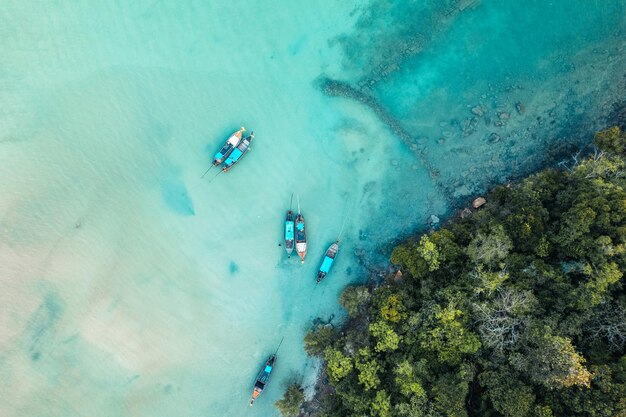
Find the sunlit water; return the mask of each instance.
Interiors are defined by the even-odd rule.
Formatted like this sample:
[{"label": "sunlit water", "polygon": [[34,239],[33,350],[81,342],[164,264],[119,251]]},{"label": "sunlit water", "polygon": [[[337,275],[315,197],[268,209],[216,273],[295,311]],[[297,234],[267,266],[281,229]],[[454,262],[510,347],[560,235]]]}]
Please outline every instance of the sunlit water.
[{"label": "sunlit water", "polygon": [[[336,295],[346,284],[368,277],[367,267],[380,262],[391,240],[423,227],[432,213],[442,218],[491,183],[505,181],[566,157],[588,142],[589,134],[604,123],[613,103],[623,99],[625,2],[366,2],[213,2],[137,1],[133,2],[9,1],[0,8],[0,269],[0,415],[5,416],[276,416],[273,403],[291,380],[310,382],[316,365],[304,353],[301,339],[314,318],[341,314]],[[212,154],[241,123],[257,134],[252,150],[231,172],[199,180]],[[309,231],[309,254],[303,266],[280,247],[282,223],[292,195],[294,209],[298,193]],[[246,403],[259,367],[284,337],[270,385],[251,410]],[[341,234],[340,253],[329,277],[316,286],[315,271],[327,246]],[[343,81],[347,97],[328,97],[321,91],[321,79]],[[367,104],[349,97],[348,88],[370,97]]]}]

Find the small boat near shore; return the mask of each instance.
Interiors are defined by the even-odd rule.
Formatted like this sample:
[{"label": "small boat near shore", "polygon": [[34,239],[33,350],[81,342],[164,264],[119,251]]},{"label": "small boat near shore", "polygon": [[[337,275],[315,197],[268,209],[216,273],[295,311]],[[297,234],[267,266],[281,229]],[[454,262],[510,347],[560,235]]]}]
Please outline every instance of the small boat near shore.
[{"label": "small boat near shore", "polygon": [[271,374],[273,370],[277,355],[280,348],[284,340],[284,336],[273,354],[270,355],[265,364],[259,373],[255,381],[255,382],[251,398],[249,402],[250,407],[251,405],[252,407],[255,401],[265,389],[268,382]]},{"label": "small boat near shore", "polygon": [[300,211],[299,196],[298,198],[298,213],[295,220],[295,247],[297,253],[301,259],[301,263],[305,263],[304,262],[307,252],[307,238],[305,226],[305,221],[303,216]]},{"label": "small boat near shore", "polygon": [[323,260],[317,273],[317,283],[321,282],[324,278],[329,272],[336,257],[338,251],[338,247],[339,239],[333,243],[329,247],[326,252]]},{"label": "small boat near shore", "polygon": [[272,354],[268,359],[258,375],[255,382],[253,392],[249,404],[251,407],[255,401],[264,390],[269,380],[276,359],[276,355]]},{"label": "small boat near shore", "polygon": [[228,158],[233,151],[239,144],[241,142],[243,133],[246,129],[242,126],[238,131],[233,133],[224,144],[220,150],[215,154],[213,160],[212,165],[217,167],[219,165],[224,162],[225,159]]},{"label": "small boat near shore", "polygon": [[288,210],[286,216],[284,234],[284,242],[286,251],[289,258],[293,252],[294,246],[294,240],[295,238],[294,233],[295,225],[294,218],[294,214],[292,210]]},{"label": "small boat near shore", "polygon": [[250,151],[251,147],[250,147],[252,140],[254,137],[254,132],[251,132],[249,136],[244,137],[241,141],[233,150],[225,161],[222,170],[224,172],[226,172],[232,168],[235,164],[241,160],[246,153]]}]

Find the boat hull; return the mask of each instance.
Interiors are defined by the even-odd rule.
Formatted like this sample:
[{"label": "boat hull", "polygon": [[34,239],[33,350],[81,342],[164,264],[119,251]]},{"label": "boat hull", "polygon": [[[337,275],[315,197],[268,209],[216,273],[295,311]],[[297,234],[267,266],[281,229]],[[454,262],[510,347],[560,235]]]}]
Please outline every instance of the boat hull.
[{"label": "boat hull", "polygon": [[221,149],[214,155],[212,165],[217,166],[224,162],[228,158],[235,148],[241,142],[244,129],[243,127],[238,131],[233,133],[227,140],[223,145]]},{"label": "boat hull", "polygon": [[338,252],[338,241],[332,243],[325,253],[324,258],[318,270],[316,280],[317,278],[317,283],[321,282],[326,276],[329,273]]},{"label": "boat hull", "polygon": [[295,224],[295,248],[298,255],[301,259],[301,261],[303,264],[307,253],[307,238],[306,234],[305,221],[303,216],[299,212],[296,217]]},{"label": "boat hull", "polygon": [[286,217],[285,224],[284,235],[284,239],[285,249],[289,258],[294,250],[295,236],[295,225],[293,211],[289,210]]},{"label": "boat hull", "polygon": [[254,133],[252,131],[249,136],[243,138],[237,147],[233,150],[228,158],[224,162],[224,166],[222,169],[223,172],[227,172],[229,170],[247,154],[251,150],[250,146],[252,141],[254,137]]},{"label": "boat hull", "polygon": [[270,376],[273,369],[276,358],[275,353],[268,358],[268,359],[256,378],[251,398],[250,397],[249,405],[252,406],[256,400],[261,394],[264,390],[266,386],[269,381]]}]

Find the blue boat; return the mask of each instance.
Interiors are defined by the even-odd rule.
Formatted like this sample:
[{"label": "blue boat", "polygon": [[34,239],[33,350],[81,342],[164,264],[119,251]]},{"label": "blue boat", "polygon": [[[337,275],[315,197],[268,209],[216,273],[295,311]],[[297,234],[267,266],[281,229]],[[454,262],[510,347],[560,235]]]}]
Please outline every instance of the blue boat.
[{"label": "blue boat", "polygon": [[254,385],[254,389],[249,404],[251,407],[255,401],[264,390],[269,380],[276,359],[276,355],[272,354],[266,362],[264,366],[260,372],[257,377]]},{"label": "blue boat", "polygon": [[241,160],[246,153],[251,149],[250,145],[254,136],[254,132],[251,132],[248,136],[244,137],[234,150],[232,152],[229,157],[225,160],[224,165],[222,169],[223,172],[227,172],[234,165]]},{"label": "blue boat", "polygon": [[289,258],[294,248],[294,242],[295,236],[294,231],[295,229],[294,214],[292,210],[288,210],[285,222],[284,238],[285,242],[285,248],[288,254]]},{"label": "blue boat", "polygon": [[329,272],[331,268],[338,251],[338,245],[339,241],[338,240],[331,244],[327,250],[321,265],[317,273],[317,283],[321,282],[324,278]]},{"label": "blue boat", "polygon": [[242,136],[245,129],[243,126],[241,129],[231,135],[221,148],[214,156],[212,164],[213,166],[217,166],[221,164],[233,151],[237,145],[241,142]]}]

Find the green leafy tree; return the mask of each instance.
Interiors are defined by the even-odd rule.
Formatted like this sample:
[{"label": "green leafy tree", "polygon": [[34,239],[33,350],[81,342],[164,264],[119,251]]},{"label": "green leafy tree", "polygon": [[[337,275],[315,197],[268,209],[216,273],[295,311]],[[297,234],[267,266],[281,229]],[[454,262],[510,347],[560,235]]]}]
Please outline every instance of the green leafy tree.
[{"label": "green leafy tree", "polygon": [[399,322],[407,317],[406,309],[403,304],[398,294],[392,294],[385,298],[380,310],[381,315],[384,319],[390,322],[395,323]]},{"label": "green leafy tree", "polygon": [[498,271],[493,271],[485,270],[482,264],[477,266],[475,270],[471,273],[471,277],[473,278],[477,285],[475,289],[476,293],[484,293],[490,296],[495,293],[498,288],[506,281],[510,278],[506,268],[502,268]]},{"label": "green leafy tree", "polygon": [[473,354],[478,351],[481,345],[479,337],[467,328],[467,318],[465,313],[456,307],[454,303],[450,303],[444,308],[437,305],[429,320],[430,324],[428,329],[420,334],[421,346],[425,349],[435,353],[440,361],[452,365],[459,364],[465,356]]},{"label": "green leafy tree", "polygon": [[617,154],[624,154],[626,147],[626,136],[621,131],[619,127],[615,126],[601,131],[597,133],[594,138],[594,141],[597,146],[604,151]]},{"label": "green leafy tree", "polygon": [[542,258],[544,258],[548,256],[549,255],[550,245],[548,238],[544,235],[540,239],[535,249],[535,251],[536,255]]},{"label": "green leafy tree", "polygon": [[422,385],[420,380],[417,376],[412,365],[406,360],[404,360],[397,365],[394,371],[395,377],[395,382],[400,392],[407,397],[417,396],[418,397],[425,397],[426,393]]},{"label": "green leafy tree", "polygon": [[335,332],[331,326],[322,326],[320,325],[307,333],[304,339],[304,348],[308,355],[313,356],[322,356],[326,348],[331,345],[335,337]]},{"label": "green leafy tree", "polygon": [[589,237],[590,228],[598,214],[591,208],[580,204],[569,209],[563,216],[561,222],[561,226],[557,236],[555,237],[555,241],[565,250],[565,254],[572,257],[582,257],[586,254],[588,250],[593,244]]},{"label": "green leafy tree", "polygon": [[550,407],[545,405],[541,406],[542,405],[536,405],[534,409],[532,415],[532,417],[554,417],[554,415],[551,408]]},{"label": "green leafy tree", "polygon": [[359,352],[355,359],[355,367],[358,372],[358,380],[364,387],[367,390],[375,389],[379,386],[380,382],[378,375],[382,368],[366,347],[359,350]]},{"label": "green leafy tree", "polygon": [[383,417],[392,417],[391,402],[390,397],[385,390],[381,390],[377,391],[372,402],[372,410],[374,416]]},{"label": "green leafy tree", "polygon": [[289,386],[285,392],[282,399],[275,402],[275,406],[284,417],[294,417],[298,416],[301,406],[304,401],[304,394],[302,388],[298,384],[294,383]]},{"label": "green leafy tree", "polygon": [[351,358],[344,355],[339,350],[332,348],[327,348],[324,352],[324,356],[327,365],[326,368],[328,372],[330,377],[336,382],[347,376],[351,372],[353,368],[353,363]]},{"label": "green leafy tree", "polygon": [[418,254],[425,260],[428,266],[429,271],[436,271],[440,265],[439,260],[440,256],[439,252],[435,243],[431,241],[427,235],[421,237],[417,250]]},{"label": "green leafy tree", "polygon": [[452,417],[467,417],[467,411],[465,406],[467,397],[469,390],[469,382],[464,376],[459,373],[445,373],[437,378],[433,383],[432,388],[432,392],[434,405],[434,409],[438,411],[440,415]]},{"label": "green leafy tree", "polygon": [[476,264],[495,265],[507,256],[512,247],[512,242],[500,224],[492,228],[489,233],[478,232],[467,248],[468,255]]},{"label": "green leafy tree", "polygon": [[436,245],[427,235],[423,235],[420,239],[419,243],[413,244],[402,245],[394,249],[391,259],[393,263],[406,266],[411,275],[415,277],[421,277],[427,272],[435,271],[439,268],[441,255]]},{"label": "green leafy tree", "polygon": [[587,388],[591,385],[592,374],[584,366],[586,361],[574,348],[570,340],[564,337],[551,335],[548,330],[536,329],[526,337],[531,340],[531,345],[526,355],[512,355],[511,361],[517,370],[528,375],[533,382],[543,385],[550,389],[571,387],[576,386]]},{"label": "green leafy tree", "polygon": [[581,308],[588,308],[593,307],[601,303],[605,298],[607,292],[611,285],[620,281],[623,275],[618,266],[615,262],[604,263],[600,268],[595,268],[588,264],[583,269],[583,274],[588,277],[588,281],[579,288],[578,303]]},{"label": "green leafy tree", "polygon": [[372,335],[376,339],[376,343],[375,350],[379,352],[384,351],[391,351],[397,349],[401,340],[401,338],[394,330],[389,324],[383,321],[381,321],[374,323],[370,324],[369,330]]},{"label": "green leafy tree", "polygon": [[354,317],[361,312],[370,299],[370,294],[366,286],[348,286],[342,291],[340,298],[340,304],[345,308],[349,315],[349,316]]},{"label": "green leafy tree", "polygon": [[503,368],[496,371],[488,371],[480,375],[480,383],[486,388],[486,392],[493,405],[494,409],[500,413],[505,417],[525,417],[530,415],[534,407],[535,397],[532,387],[523,383],[515,372],[507,368]]}]

